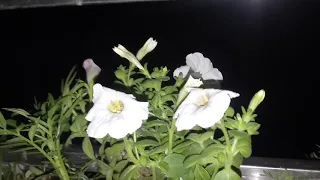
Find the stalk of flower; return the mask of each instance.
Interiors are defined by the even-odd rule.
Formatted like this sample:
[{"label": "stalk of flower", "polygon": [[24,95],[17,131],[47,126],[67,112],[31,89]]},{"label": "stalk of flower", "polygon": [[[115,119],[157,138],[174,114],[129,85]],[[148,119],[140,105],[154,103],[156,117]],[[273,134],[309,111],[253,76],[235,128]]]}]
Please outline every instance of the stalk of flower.
[{"label": "stalk of flower", "polygon": [[89,87],[88,91],[89,95],[91,101],[93,97],[93,89],[94,79],[100,74],[101,70],[101,68],[95,64],[93,60],[91,59],[86,59],[83,63],[83,68],[84,68],[86,72],[86,76],[87,82],[89,86]]}]

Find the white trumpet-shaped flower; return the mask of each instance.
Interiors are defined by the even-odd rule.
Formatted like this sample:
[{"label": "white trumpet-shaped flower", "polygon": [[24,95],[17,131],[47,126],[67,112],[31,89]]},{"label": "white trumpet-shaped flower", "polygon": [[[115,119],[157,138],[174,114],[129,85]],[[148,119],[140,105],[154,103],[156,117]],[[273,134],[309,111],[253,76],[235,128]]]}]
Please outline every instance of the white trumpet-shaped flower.
[{"label": "white trumpet-shaped flower", "polygon": [[128,134],[131,134],[141,127],[142,121],[147,119],[149,114],[148,110],[149,102],[140,102],[136,101],[134,95],[127,94],[108,88],[104,87],[100,84],[95,84],[93,88],[93,101],[94,105],[90,110],[85,118],[89,121],[91,121],[87,129],[88,136],[96,138],[104,138],[107,134],[114,138],[119,139],[124,137]]},{"label": "white trumpet-shaped flower", "polygon": [[125,58],[135,65],[137,67],[142,70],[144,70],[143,66],[141,65],[139,61],[136,57],[137,56],[135,56],[123,46],[119,44],[118,47],[115,47],[114,46],[113,51],[123,58]]},{"label": "white trumpet-shaped flower", "polygon": [[176,126],[178,131],[185,130],[191,130],[194,126],[198,125],[203,128],[208,128],[212,126],[219,121],[223,117],[225,112],[229,106],[232,98],[238,97],[240,94],[230,91],[226,90],[212,89],[208,89],[192,88],[189,94],[186,98],[181,104],[175,113],[173,117],[177,119]]},{"label": "white trumpet-shaped flower", "polygon": [[200,73],[202,78],[205,80],[223,80],[223,77],[221,72],[216,68],[214,68],[212,62],[207,58],[203,56],[204,55],[198,52],[195,52],[195,53],[187,55],[186,58],[186,64],[188,65],[182,66],[180,67],[175,70],[173,74],[174,77],[178,77],[181,72],[184,78],[185,77],[191,72],[195,72]]},{"label": "white trumpet-shaped flower", "polygon": [[144,56],[150,52],[154,50],[157,45],[157,41],[152,38],[149,38],[145,43],[143,46],[138,52],[136,56],[138,60],[144,59],[143,58]]}]

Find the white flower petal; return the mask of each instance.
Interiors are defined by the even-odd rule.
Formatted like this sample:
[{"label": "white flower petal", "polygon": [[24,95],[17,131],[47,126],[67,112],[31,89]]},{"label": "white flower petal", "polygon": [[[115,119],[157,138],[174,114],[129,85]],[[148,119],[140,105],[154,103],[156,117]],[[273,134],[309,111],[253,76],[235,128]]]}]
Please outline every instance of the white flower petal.
[{"label": "white flower petal", "polygon": [[213,68],[207,72],[203,74],[202,73],[202,78],[205,80],[211,80],[209,79],[219,80],[223,80],[223,76],[221,72],[216,68]]},{"label": "white flower petal", "polygon": [[186,65],[187,66],[182,66],[176,69],[175,70],[173,73],[173,77],[176,78],[178,77],[181,72],[183,76],[184,79],[186,77],[190,70],[190,67]]},{"label": "white flower petal", "polygon": [[[208,128],[212,126],[220,120],[229,106],[232,98],[238,97],[239,94],[228,90],[208,89],[192,88],[189,94],[186,98],[181,104],[174,115],[174,118],[177,118],[177,129],[182,130],[186,130],[190,129],[196,125],[198,125],[204,128]],[[208,100],[208,104],[200,106],[196,105],[200,98],[204,97],[202,96],[207,96]]]}]

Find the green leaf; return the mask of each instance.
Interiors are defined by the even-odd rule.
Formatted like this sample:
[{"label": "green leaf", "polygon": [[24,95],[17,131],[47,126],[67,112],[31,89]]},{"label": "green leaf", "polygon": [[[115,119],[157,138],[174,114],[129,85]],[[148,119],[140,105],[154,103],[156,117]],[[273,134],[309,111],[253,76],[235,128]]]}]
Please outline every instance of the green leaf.
[{"label": "green leaf", "polygon": [[33,166],[30,166],[29,169],[32,173],[33,174],[37,176],[41,175],[42,173],[43,175],[43,171],[40,170],[40,169]]},{"label": "green leaf", "polygon": [[159,167],[163,173],[167,174],[169,170],[169,166],[167,162],[163,161],[160,161],[158,164]]},{"label": "green leaf", "polygon": [[124,160],[120,161],[115,165],[114,170],[119,173],[127,166],[128,162],[128,160]]},{"label": "green leaf", "polygon": [[233,117],[235,113],[234,109],[232,107],[228,107],[228,108],[225,113],[225,117]]},{"label": "green leaf", "polygon": [[249,135],[248,137],[239,139],[237,143],[237,147],[236,145],[237,148],[244,157],[247,158],[251,156],[252,151],[251,144],[251,139]]},{"label": "green leaf", "polygon": [[194,142],[195,142],[199,143],[200,141],[201,134],[192,133],[188,135],[186,139],[189,139],[193,141]]},{"label": "green leaf", "polygon": [[169,166],[169,170],[166,175],[169,177],[173,178],[177,178],[182,177],[186,172],[187,174],[188,170],[184,168],[183,163],[185,156],[184,156],[180,154],[171,154],[167,156],[166,156],[163,161],[167,162]]},{"label": "green leaf", "polygon": [[149,146],[158,146],[159,144],[157,141],[145,139],[146,140],[142,140],[135,143],[135,146],[138,148],[143,148]]},{"label": "green leaf", "polygon": [[145,89],[149,88],[152,89],[156,89],[154,90],[159,91],[161,88],[161,81],[156,79],[149,79],[147,80],[142,84]]},{"label": "green leaf", "polygon": [[97,163],[99,167],[100,171],[103,175],[107,175],[109,171],[112,171],[112,168],[108,165],[102,161],[101,160],[97,160]]},{"label": "green leaf", "polygon": [[73,132],[78,132],[84,130],[84,128],[87,124],[87,120],[85,119],[85,115],[80,115],[76,116],[76,117],[74,121],[70,127],[70,130]]},{"label": "green leaf", "polygon": [[189,148],[189,146],[195,142],[188,140],[185,141],[179,144],[173,148],[173,152],[177,153],[181,153],[188,148]]},{"label": "green leaf", "polygon": [[202,142],[203,142],[213,137],[213,132],[212,131],[208,131],[206,132],[202,134],[201,133],[200,140]]},{"label": "green leaf", "polygon": [[261,125],[255,122],[251,122],[247,123],[247,131],[249,135],[254,135],[258,133],[257,131],[260,127]]},{"label": "green leaf", "polygon": [[92,145],[90,140],[89,137],[85,137],[83,140],[82,144],[82,148],[84,152],[90,159],[94,160],[96,159],[94,153]]},{"label": "green leaf", "polygon": [[224,151],[225,150],[225,146],[222,144],[212,144],[208,146],[202,151],[201,155],[205,157],[209,157],[212,156],[217,157],[217,156],[219,153]]},{"label": "green leaf", "polygon": [[6,129],[6,121],[4,117],[0,111],[0,127],[4,129]]},{"label": "green leaf", "polygon": [[25,117],[28,117],[30,114],[26,111],[22,109],[16,108],[2,108],[7,111],[8,111],[21,115]]},{"label": "green leaf", "polygon": [[245,132],[240,131],[236,130],[230,130],[228,131],[231,136],[233,137],[240,138],[244,138],[248,136],[249,135]]},{"label": "green leaf", "polygon": [[226,153],[220,152],[217,157],[219,163],[221,164],[225,164],[226,157],[225,154]]},{"label": "green leaf", "polygon": [[201,155],[192,155],[188,157],[184,160],[184,166],[186,169],[191,167],[197,164],[201,157]]},{"label": "green leaf", "polygon": [[164,152],[168,147],[168,142],[163,144],[162,145],[155,148],[149,151],[146,151],[146,153],[150,156],[151,156],[158,153]]},{"label": "green leaf", "polygon": [[164,122],[166,121],[158,120],[154,120],[152,121],[148,121],[146,124],[146,125],[148,128],[155,127],[164,126],[168,126],[168,123]]},{"label": "green leaf", "polygon": [[124,180],[131,180],[132,173],[137,167],[135,165],[131,165],[127,167],[121,174],[119,178],[119,179]]},{"label": "green leaf", "polygon": [[234,120],[235,119],[226,119],[225,127],[226,126],[228,128],[233,129],[237,129],[239,126],[239,122]]},{"label": "green leaf", "polygon": [[197,165],[194,171],[194,173],[196,180],[210,180],[210,176],[209,174],[202,166],[198,165]]},{"label": "green leaf", "polygon": [[230,168],[226,169],[224,169],[219,172],[218,173],[215,177],[214,180],[241,180],[240,176]]},{"label": "green leaf", "polygon": [[33,141],[33,139],[37,130],[37,126],[35,125],[31,126],[31,127],[28,133],[28,135],[30,140]]},{"label": "green leaf", "polygon": [[232,165],[238,168],[239,170],[240,168],[240,167],[242,164],[243,160],[243,156],[239,153],[237,153],[233,158],[233,164]]}]

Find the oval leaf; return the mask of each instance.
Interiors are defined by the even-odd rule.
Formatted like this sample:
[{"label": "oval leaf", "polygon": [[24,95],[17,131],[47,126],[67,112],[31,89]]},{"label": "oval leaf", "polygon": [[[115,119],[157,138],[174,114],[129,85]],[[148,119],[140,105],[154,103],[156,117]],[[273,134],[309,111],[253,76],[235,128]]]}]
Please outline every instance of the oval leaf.
[{"label": "oval leaf", "polygon": [[198,165],[197,165],[194,171],[194,173],[196,180],[210,180],[210,176],[209,174],[202,166]]},{"label": "oval leaf", "polygon": [[223,169],[222,171],[218,172],[219,173],[215,176],[214,180],[241,180],[240,176],[235,172],[231,169]]},{"label": "oval leaf", "polygon": [[83,140],[82,144],[82,148],[84,152],[90,159],[95,160],[96,158],[95,159],[93,148],[90,140],[89,137],[85,137]]}]

